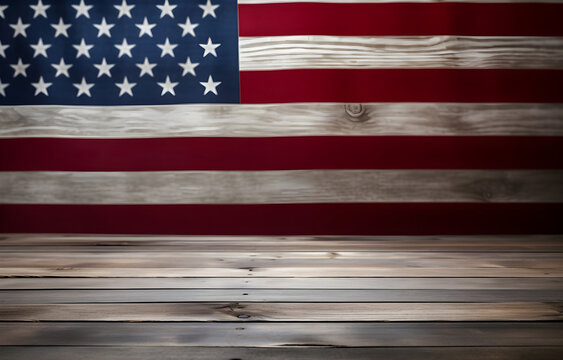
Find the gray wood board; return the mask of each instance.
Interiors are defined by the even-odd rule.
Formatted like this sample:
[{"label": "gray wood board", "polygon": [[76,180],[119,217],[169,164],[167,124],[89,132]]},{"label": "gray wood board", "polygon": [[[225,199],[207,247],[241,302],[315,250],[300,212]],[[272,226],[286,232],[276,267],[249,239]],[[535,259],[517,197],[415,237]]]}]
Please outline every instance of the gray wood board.
[{"label": "gray wood board", "polygon": [[371,360],[375,359],[398,360],[410,359],[423,360],[539,360],[560,360],[563,352],[563,347],[439,347],[379,348],[343,348],[309,347],[281,348],[208,347],[185,347],[177,346],[173,347],[153,346],[125,347],[121,346],[109,347],[57,346],[39,346],[27,347],[7,346],[0,349],[0,360],[101,360],[153,360],[157,359],[176,360],[196,359],[201,360],[280,360],[297,359],[320,360]]},{"label": "gray wood board", "polygon": [[454,68],[489,69],[498,68],[521,69],[563,69],[563,37],[521,36],[454,36],[450,35],[428,36],[338,36],[316,35],[293,35],[291,36],[274,36],[240,37],[239,42],[240,69],[244,71],[294,69],[313,69],[342,68],[352,69],[413,68]]},{"label": "gray wood board", "polygon": [[321,302],[313,303],[159,303],[142,304],[69,304],[31,305],[27,304],[3,305],[0,309],[0,321],[105,321],[109,322],[140,321],[152,322],[191,321],[270,321],[314,322],[323,321],[355,321],[359,322],[376,321],[546,321],[563,320],[563,303],[512,302],[508,303],[325,303]]},{"label": "gray wood board", "polygon": [[278,236],[141,236],[82,235],[60,234],[2,234],[0,238],[0,250],[9,250],[37,252],[89,251],[108,251],[125,250],[129,252],[136,251],[195,251],[240,252],[271,251],[321,251],[325,252],[342,251],[400,251],[417,252],[421,251],[452,252],[525,252],[529,253],[542,252],[563,252],[563,235],[513,235],[445,236]]},{"label": "gray wood board", "polygon": [[0,202],[7,204],[261,204],[274,203],[278,204],[295,203],[430,202],[542,203],[563,202],[563,171],[553,170],[287,170],[283,171],[169,171],[147,172],[0,172]]},{"label": "gray wood board", "polygon": [[41,290],[104,289],[267,289],[403,289],[478,290],[563,290],[563,278],[277,278],[273,280],[269,278],[251,278],[244,278],[0,278],[0,290]]},{"label": "gray wood board", "polygon": [[563,346],[563,327],[556,322],[436,323],[334,323],[330,322],[318,323],[82,323],[78,322],[66,323],[6,323],[0,323],[0,345],[17,346],[21,345],[38,346],[44,345],[87,346],[238,346],[273,347],[318,346],[372,347],[469,346]]},{"label": "gray wood board", "polygon": [[[509,136],[563,136],[563,105],[540,103],[383,103],[349,104],[310,103],[306,104],[221,105],[205,104],[146,106],[126,106],[104,107],[102,112],[91,107],[67,106],[0,106],[0,137],[58,137],[93,138],[201,137],[209,136],[232,137],[314,136],[324,135],[375,136],[379,135],[474,136],[500,135]],[[168,121],[154,121],[155,118],[166,118]]]},{"label": "gray wood board", "polygon": [[271,290],[259,289],[200,289],[190,290],[168,289],[166,290],[15,290],[4,290],[0,292],[0,304],[25,304],[82,303],[138,303],[157,302],[161,303],[170,302],[215,302],[219,301],[238,302],[489,302],[530,301],[553,302],[563,301],[563,291],[559,290],[412,290],[338,290],[330,289],[320,290],[312,289],[308,290],[278,289]]},{"label": "gray wood board", "polygon": [[476,268],[495,267],[541,269],[563,269],[563,253],[498,253],[494,254],[477,252],[468,253],[448,252],[437,253],[431,252],[372,252],[368,251],[358,252],[301,252],[297,251],[279,252],[192,252],[188,253],[165,251],[139,252],[115,251],[94,254],[80,251],[59,253],[1,252],[4,256],[0,260],[0,268],[51,267],[96,268],[100,267],[125,268],[246,268],[316,267],[337,268],[341,267],[362,268],[386,268],[390,269],[407,267],[430,268],[448,267],[453,268]]},{"label": "gray wood board", "polygon": [[0,278],[23,277],[50,277],[81,278],[85,277],[108,278],[130,278],[134,277],[143,278],[149,277],[166,278],[201,277],[256,277],[283,278],[288,277],[321,278],[346,277],[350,278],[367,277],[416,277],[420,278],[435,277],[448,277],[452,278],[467,277],[487,277],[491,278],[506,277],[520,278],[524,277],[535,278],[558,278],[563,277],[563,269],[540,269],[512,267],[466,267],[462,268],[444,267],[435,268],[427,267],[379,268],[344,266],[336,267],[310,267],[283,267],[261,268],[248,267],[238,268],[143,268],[111,268],[105,267],[83,268],[68,267],[46,268],[39,267],[11,268],[0,268]]},{"label": "gray wood board", "polygon": [[282,171],[180,171],[84,172],[0,172],[0,202],[7,204],[254,204],[396,202],[497,202],[540,203],[563,202],[563,171],[553,170],[286,170]]}]

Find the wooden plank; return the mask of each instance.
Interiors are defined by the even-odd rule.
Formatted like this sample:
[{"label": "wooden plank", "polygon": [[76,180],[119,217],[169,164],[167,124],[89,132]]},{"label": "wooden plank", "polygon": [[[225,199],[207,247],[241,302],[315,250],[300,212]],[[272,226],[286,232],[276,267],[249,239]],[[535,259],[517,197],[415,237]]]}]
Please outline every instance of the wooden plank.
[{"label": "wooden plank", "polygon": [[310,203],[407,202],[555,202],[563,202],[563,171],[521,170],[290,170],[286,171],[194,171],[140,172],[0,172],[0,202],[6,204],[225,204]]},{"label": "wooden plank", "polygon": [[[509,135],[563,136],[563,105],[559,104],[400,103],[338,104],[306,104],[236,105],[186,105],[107,107],[102,111],[94,111],[91,107],[36,106],[0,107],[0,137],[24,137],[123,138],[214,136],[231,137],[257,137],[323,135],[462,135],[466,136]],[[166,118],[167,121],[155,122],[154,118]]]},{"label": "wooden plank", "polygon": [[365,360],[381,359],[394,360],[414,359],[421,360],[518,360],[560,360],[563,347],[491,347],[481,348],[475,347],[377,348],[334,348],[312,347],[280,348],[208,347],[159,347],[155,346],[147,347],[128,347],[118,346],[114,347],[42,346],[27,347],[7,346],[0,350],[0,360],[35,360],[39,359],[46,360],[151,360],[157,359],[178,360],[186,360],[187,353],[191,359],[206,360],[228,359],[233,360],[278,360],[297,359],[320,360],[340,360],[344,359]]},{"label": "wooden plank", "polygon": [[240,346],[267,347],[324,346],[369,347],[467,346],[563,346],[563,329],[560,324],[548,322],[444,323],[288,323],[104,323],[21,323],[5,322],[0,324],[0,345],[18,346],[22,345],[35,346],[47,345],[84,346]]},{"label": "wooden plank", "polygon": [[513,264],[517,261],[534,268],[549,268],[563,260],[563,253],[537,252],[532,253],[524,252],[495,253],[485,252],[445,252],[423,251],[416,252],[406,251],[383,252],[375,251],[340,251],[336,252],[318,251],[265,251],[233,251],[225,252],[213,250],[209,251],[189,251],[184,253],[175,251],[158,250],[143,252],[130,252],[125,248],[113,247],[104,252],[94,254],[79,248],[72,252],[35,253],[10,250],[1,250],[7,257],[0,259],[0,264],[19,264],[25,260],[31,265],[35,262],[62,261],[72,260],[81,261],[90,260],[95,267],[97,262],[125,260],[123,266],[127,267],[130,262],[154,261],[160,267],[160,262],[165,260],[170,266],[188,264],[215,265],[219,262],[249,261],[260,263],[286,262],[289,264],[319,260],[323,260],[323,264],[343,262],[349,260],[361,265],[363,261],[369,260],[371,264],[376,265],[378,260],[381,264],[398,261],[410,261],[422,264],[430,262],[434,264],[451,264],[456,265],[478,261],[499,261],[495,265],[507,263]]},{"label": "wooden plank", "polygon": [[125,251],[129,252],[180,251],[186,252],[215,251],[219,252],[292,251],[377,251],[381,252],[392,251],[424,252],[428,251],[439,252],[525,252],[529,253],[544,252],[563,252],[563,236],[559,235],[462,236],[146,236],[140,235],[134,236],[31,234],[2,234],[0,238],[0,250],[13,251],[48,252],[78,251],[101,252]]},{"label": "wooden plank", "polygon": [[105,252],[93,254],[88,252],[39,253],[25,252],[2,252],[6,255],[0,258],[0,268],[111,268],[218,268],[248,269],[275,268],[348,268],[383,269],[398,270],[410,267],[416,267],[422,271],[426,268],[513,268],[563,270],[563,253],[497,253],[417,252],[312,252],[191,252],[187,253],[175,252],[131,252],[115,250],[111,252]]},{"label": "wooden plank", "polygon": [[285,321],[300,322],[353,321],[363,322],[372,321],[555,321],[563,319],[563,303],[518,302],[502,303],[362,303],[320,303],[161,303],[139,304],[71,304],[31,305],[27,304],[3,305],[0,309],[0,321],[95,321],[118,322],[128,321],[163,322],[196,321]]},{"label": "wooden plank", "polygon": [[247,278],[96,278],[0,278],[0,290],[47,290],[98,289],[242,289],[372,289],[414,289],[459,290],[563,290],[563,278],[320,278],[276,278],[274,282],[269,278]]},{"label": "wooden plank", "polygon": [[452,268],[444,267],[439,268],[433,267],[418,268],[414,267],[396,268],[376,268],[347,266],[335,267],[317,266],[319,267],[310,267],[222,268],[111,268],[83,268],[79,267],[33,268],[29,267],[19,268],[0,268],[0,278],[5,277],[60,277],[75,278],[90,277],[113,278],[142,278],[151,277],[168,278],[191,277],[262,277],[283,278],[287,277],[320,278],[346,277],[350,278],[395,277],[411,277],[415,278],[436,277],[447,277],[451,278],[470,277],[496,278],[500,277],[513,278],[558,278],[563,277],[563,269],[537,269],[501,267],[502,268],[488,267],[471,268],[463,267]]},{"label": "wooden plank", "polygon": [[563,68],[563,38],[555,37],[487,36],[345,36],[300,35],[296,36],[279,36],[239,37],[240,68],[244,71],[289,69],[340,68],[501,68],[559,69]]},{"label": "wooden plank", "polygon": [[182,289],[150,290],[21,290],[15,291],[5,290],[1,292],[0,304],[66,304],[89,303],[123,303],[130,302],[141,303],[154,302],[158,303],[175,302],[321,302],[454,302],[506,302],[510,301],[519,302],[523,301],[556,302],[563,301],[563,291],[559,290],[414,290],[407,289],[401,290],[368,290],[312,289],[308,290],[296,289],[190,289],[186,290]]}]

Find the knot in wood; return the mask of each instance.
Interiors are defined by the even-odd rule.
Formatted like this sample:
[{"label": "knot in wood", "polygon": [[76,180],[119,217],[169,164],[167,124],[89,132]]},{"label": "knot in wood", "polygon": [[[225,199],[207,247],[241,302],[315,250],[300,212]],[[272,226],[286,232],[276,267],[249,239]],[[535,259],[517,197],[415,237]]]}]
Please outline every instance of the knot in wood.
[{"label": "knot in wood", "polygon": [[345,106],[345,110],[346,112],[349,116],[351,121],[359,122],[363,122],[367,119],[363,116],[365,113],[365,107],[361,104],[357,103],[353,103],[355,104],[346,104]]}]

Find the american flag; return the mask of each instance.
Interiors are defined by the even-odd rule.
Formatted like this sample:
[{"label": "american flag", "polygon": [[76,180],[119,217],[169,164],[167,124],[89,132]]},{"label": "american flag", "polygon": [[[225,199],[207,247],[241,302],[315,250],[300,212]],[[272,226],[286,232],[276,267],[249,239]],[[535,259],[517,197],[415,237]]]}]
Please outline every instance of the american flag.
[{"label": "american flag", "polygon": [[71,0],[0,1],[0,232],[55,233],[297,235],[378,235],[560,233],[563,229],[563,21],[563,5],[558,1],[363,1],[287,2],[272,0]]}]

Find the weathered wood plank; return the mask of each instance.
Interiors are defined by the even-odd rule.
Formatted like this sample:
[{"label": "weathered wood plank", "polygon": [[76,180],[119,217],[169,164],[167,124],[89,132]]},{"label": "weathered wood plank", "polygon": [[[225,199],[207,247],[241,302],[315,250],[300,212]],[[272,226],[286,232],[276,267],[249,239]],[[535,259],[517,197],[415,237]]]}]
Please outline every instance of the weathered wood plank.
[{"label": "weathered wood plank", "polygon": [[0,278],[0,290],[35,290],[110,289],[272,289],[412,289],[459,290],[563,290],[563,278],[321,278],[278,278],[274,281],[270,278],[247,278],[96,278]]},{"label": "weathered wood plank", "polygon": [[162,303],[140,304],[33,304],[3,305],[0,309],[0,321],[96,321],[119,322],[128,321],[167,322],[190,321],[282,321],[305,322],[340,321],[357,321],[361,322],[374,321],[554,321],[563,319],[563,304],[559,303],[517,302],[501,303],[336,303]]},{"label": "weathered wood plank", "polygon": [[[236,105],[190,105],[106,107],[102,112],[88,107],[36,106],[0,107],[0,137],[67,137],[84,138],[91,137],[114,138],[145,137],[183,137],[204,136],[247,137],[326,135],[457,135],[473,136],[494,135],[518,135],[563,136],[563,104],[514,104],[426,103],[313,104]],[[166,118],[168,121],[154,121],[155,118]]]},{"label": "weathered wood plank", "polygon": [[516,278],[528,277],[533,278],[556,278],[563,277],[563,269],[496,268],[492,267],[469,268],[465,267],[451,268],[446,267],[438,268],[433,267],[421,268],[412,267],[398,268],[376,268],[345,266],[341,267],[319,267],[238,268],[79,268],[69,267],[47,268],[0,268],[0,278],[5,277],[66,277],[70,278],[87,277],[114,278],[139,278],[154,277],[167,278],[190,277],[270,277],[274,278],[283,277],[323,278],[342,277],[416,277],[420,278],[429,277],[448,277],[452,278],[465,277],[474,277],[495,278],[499,277]]},{"label": "weathered wood plank", "polygon": [[368,347],[456,346],[563,346],[563,328],[560,324],[548,322],[444,323],[243,323],[141,323],[134,324],[122,323],[14,323],[0,323],[0,345],[17,346],[21,345],[110,346],[243,346],[266,347],[322,346]]},{"label": "weathered wood plank", "polygon": [[563,68],[563,38],[558,37],[486,36],[346,36],[299,35],[301,36],[247,37],[239,38],[240,69],[244,71],[314,68],[508,68],[512,69],[525,68],[538,69]]},{"label": "weathered wood plank", "polygon": [[0,359],[11,360],[15,359],[24,360],[96,360],[100,359],[111,360],[140,360],[149,359],[186,360],[186,354],[190,354],[190,359],[207,360],[227,359],[262,360],[277,360],[298,359],[321,360],[340,360],[344,359],[367,360],[379,359],[396,360],[412,359],[423,360],[516,360],[560,360],[560,356],[563,351],[563,347],[488,347],[484,348],[470,347],[420,348],[310,348],[303,347],[291,348],[254,348],[232,347],[78,347],[58,347],[54,346],[44,347],[17,347],[11,346],[2,348]]},{"label": "weathered wood plank", "polygon": [[476,252],[470,253],[444,252],[440,253],[428,252],[337,252],[214,252],[131,252],[115,250],[111,252],[94,253],[84,252],[43,253],[21,252],[1,252],[6,255],[0,258],[0,268],[136,268],[224,268],[243,269],[278,268],[314,268],[318,267],[335,268],[396,269],[402,269],[407,267],[428,268],[508,268],[543,269],[563,270],[563,253],[484,253]]},{"label": "weathered wood plank", "polygon": [[492,170],[292,170],[288,171],[182,171],[156,172],[0,172],[0,202],[6,204],[223,204],[373,202],[563,202],[563,171],[521,170],[496,171]]},{"label": "weathered wood plank", "polygon": [[3,234],[0,238],[0,250],[42,252],[84,251],[93,252],[117,251],[138,252],[168,251],[199,252],[203,251],[230,252],[251,252],[262,251],[266,252],[293,251],[321,251],[325,252],[342,251],[376,251],[380,252],[393,251],[424,252],[525,252],[529,253],[544,252],[563,252],[563,235],[557,235],[459,236],[292,236],[128,236],[50,234]]},{"label": "weathered wood plank", "polygon": [[151,290],[20,290],[16,291],[6,290],[1,292],[0,304],[67,304],[90,303],[125,303],[129,302],[140,303],[154,302],[158,303],[183,302],[308,302],[314,303],[323,302],[455,302],[520,302],[524,301],[541,302],[563,302],[563,291],[559,290],[412,290],[369,290],[311,289],[307,290],[297,289],[181,289]]},{"label": "weathered wood plank", "polygon": [[365,360],[381,359],[394,360],[414,359],[419,360],[523,360],[560,360],[563,347],[430,347],[422,348],[418,347],[400,348],[331,348],[315,347],[277,348],[210,347],[162,347],[152,346],[126,347],[118,346],[112,347],[42,346],[27,347],[5,346],[0,350],[0,359],[5,360],[100,360],[153,360],[157,359],[176,360],[185,360],[188,355],[190,359],[207,360],[229,359],[260,360],[278,360],[297,359],[320,360],[340,360],[344,359]]}]

